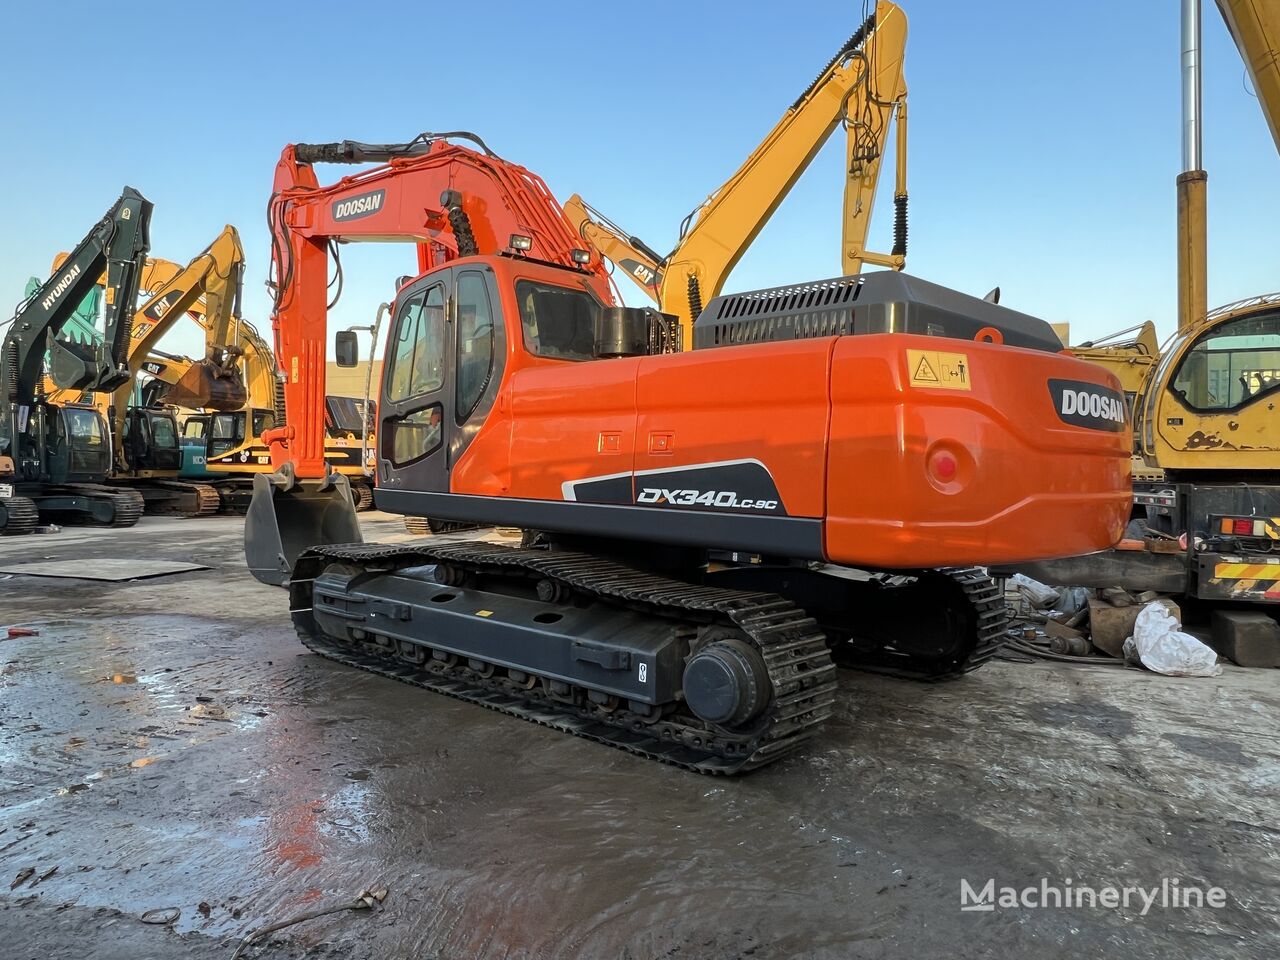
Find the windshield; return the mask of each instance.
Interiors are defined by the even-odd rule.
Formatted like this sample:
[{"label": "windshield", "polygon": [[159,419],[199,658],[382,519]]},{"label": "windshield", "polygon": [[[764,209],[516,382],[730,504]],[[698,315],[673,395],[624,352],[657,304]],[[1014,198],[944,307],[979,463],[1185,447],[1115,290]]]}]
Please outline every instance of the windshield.
[{"label": "windshield", "polygon": [[151,428],[153,441],[156,446],[162,448],[173,448],[177,446],[177,438],[174,420],[167,416],[162,415],[151,418]]},{"label": "windshield", "polygon": [[64,408],[67,426],[72,442],[79,446],[92,447],[99,447],[104,443],[103,420],[96,410],[80,410],[68,408]]},{"label": "windshield", "polygon": [[1171,389],[1188,407],[1201,412],[1230,412],[1280,387],[1280,312],[1240,317],[1208,331],[1195,342],[1180,361]]},{"label": "windshield", "polygon": [[575,360],[589,360],[594,358],[595,325],[602,308],[598,300],[585,290],[555,286],[521,279],[515,286],[522,323],[525,349],[534,355]]}]

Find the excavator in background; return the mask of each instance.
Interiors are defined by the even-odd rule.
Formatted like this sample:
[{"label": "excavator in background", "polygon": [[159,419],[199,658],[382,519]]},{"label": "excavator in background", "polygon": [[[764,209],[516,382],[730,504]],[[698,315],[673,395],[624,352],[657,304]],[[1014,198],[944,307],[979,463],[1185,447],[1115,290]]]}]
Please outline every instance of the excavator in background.
[{"label": "excavator in background", "polygon": [[[1136,422],[1135,414],[1137,399],[1145,387],[1146,380],[1160,359],[1159,343],[1154,323],[1145,320],[1142,324],[1121,330],[1070,348],[1071,353],[1078,358],[1097,364],[1115,375],[1120,382],[1126,401],[1126,407],[1131,422]],[[1135,429],[1132,462],[1132,470],[1135,483],[1157,483],[1164,481],[1164,473],[1160,468],[1149,465],[1139,453],[1139,437]]]},{"label": "excavator in background", "polygon": [[[269,450],[259,437],[283,421],[281,387],[273,349],[252,324],[242,320],[237,327],[235,368],[246,393],[242,402],[233,408],[209,405],[182,416],[182,477],[210,483],[218,490],[223,511],[244,514],[252,497],[253,475],[271,472]],[[326,437],[326,460],[348,479],[357,511],[373,509],[372,467],[365,460],[360,424],[351,417],[353,406],[362,402],[354,398],[332,396],[325,398],[330,412]],[[190,405],[180,393],[174,393],[176,385],[191,378],[190,371],[198,361],[152,349],[143,368],[153,378],[145,393],[156,402],[172,403],[176,397],[182,407]],[[197,321],[207,332],[208,326],[197,317]]]},{"label": "excavator in background", "polygon": [[[1183,173],[1178,176],[1178,328],[1143,381],[1133,408],[1138,453],[1161,477],[1134,482],[1134,514],[1151,538],[1179,541],[1181,552],[1111,551],[1049,563],[1020,565],[1017,569],[1046,582],[1156,590],[1205,602],[1214,609],[1214,635],[1220,650],[1238,649],[1236,638],[1246,634],[1260,641],[1252,649],[1270,651],[1258,661],[1280,666],[1280,624],[1275,620],[1280,600],[1280,418],[1280,294],[1257,296],[1207,311],[1206,173],[1201,166],[1200,72],[1200,1],[1183,0]],[[1218,0],[1219,10],[1244,61],[1278,151],[1280,147],[1280,6],[1261,0]]]},{"label": "excavator in background", "polygon": [[[705,301],[719,294],[730,272],[838,126],[846,130],[842,265],[844,275],[859,275],[867,263],[902,271],[907,249],[907,90],[903,72],[908,22],[902,9],[887,0],[880,0],[873,11],[791,106],[739,169],[684,220],[676,247],[664,257],[573,194],[563,210],[585,242],[614,264],[665,312],[677,316],[689,336]],[[895,115],[897,120],[894,243],[889,255],[867,250],[867,239],[879,176]]]},{"label": "excavator in background", "polygon": [[[403,145],[293,144],[283,150],[270,203],[276,348],[285,379],[286,422],[265,434],[276,472],[258,477],[245,527],[246,563],[260,582],[289,584],[291,614],[304,644],[321,655],[698,772],[732,774],[769,764],[811,740],[833,709],[836,661],[907,677],[944,680],[976,669],[999,651],[1008,621],[1001,590],[975,565],[1096,550],[1116,542],[1129,515],[1130,485],[1124,399],[1112,375],[1067,355],[1046,322],[889,270],[714,297],[684,337],[677,316],[615,305],[607,274],[535,174],[492,154],[424,134]],[[522,528],[521,548],[482,542],[364,544],[343,479],[324,461],[325,365],[330,259],[342,242],[402,238],[449,254],[397,288],[377,411],[377,506],[407,515]],[[321,187],[311,164],[362,160],[382,163]],[[339,330],[334,348],[340,366],[356,361],[355,334]]]},{"label": "excavator in background", "polygon": [[1160,359],[1159,343],[1154,323],[1146,321],[1141,324],[1121,330],[1070,348],[1074,356],[1104,366],[1119,379],[1131,415],[1137,396],[1141,393],[1147,377]]},{"label": "excavator in background", "polygon": [[[134,316],[128,347],[129,380],[112,392],[85,396],[108,421],[113,452],[110,482],[135,488],[145,497],[147,513],[195,517],[216,513],[220,505],[218,492],[212,485],[180,478],[181,458],[178,422],[172,407],[164,405],[174,399],[218,410],[237,410],[245,404],[245,389],[235,365],[208,363],[192,364],[163,400],[152,396],[135,403],[138,375],[144,372],[150,352],[184,315],[199,314],[203,326],[228,341],[239,316],[244,256],[237,230],[228,224],[213,242],[185,266],[149,258],[141,282],[150,296]],[[72,402],[79,398],[74,391],[53,390],[48,396],[53,403]],[[65,254],[55,261],[55,270],[61,266]]]},{"label": "excavator in background", "polygon": [[[0,506],[7,533],[33,530],[38,517],[57,522],[85,521],[116,526],[132,526],[143,513],[144,501],[139,492],[110,486],[105,482],[111,468],[110,430],[104,416],[91,405],[50,402],[43,390],[45,364],[57,389],[94,394],[113,391],[130,383],[128,344],[141,273],[147,253],[152,205],[134,189],[127,186],[119,199],[81,241],[67,259],[17,311],[0,346]],[[63,337],[64,327],[106,270],[103,338]]]}]

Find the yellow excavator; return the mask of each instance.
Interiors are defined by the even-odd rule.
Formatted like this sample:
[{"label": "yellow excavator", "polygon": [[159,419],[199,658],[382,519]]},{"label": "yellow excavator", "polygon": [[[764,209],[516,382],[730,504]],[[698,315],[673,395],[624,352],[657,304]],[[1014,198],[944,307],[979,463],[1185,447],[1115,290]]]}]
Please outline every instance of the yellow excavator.
[{"label": "yellow excavator", "polygon": [[[665,258],[587,204],[577,193],[564,204],[564,211],[584,239],[668,313],[680,317],[687,350],[695,319],[705,303],[720,293],[729,273],[838,126],[846,129],[842,257],[843,274],[859,274],[866,263],[901,270],[905,264],[907,240],[907,90],[903,71],[908,20],[896,3],[883,0],[792,105],[739,169],[683,220],[676,247]],[[894,244],[888,255],[866,249],[875,193],[890,130],[897,118]]]},{"label": "yellow excavator", "polygon": [[[231,408],[201,402],[183,387],[193,379],[192,369],[216,365],[151,349],[142,369],[154,379],[144,390],[149,400],[187,408],[182,418],[182,476],[211,484],[219,491],[223,511],[243,513],[249,507],[254,474],[271,472],[269,450],[260,440],[262,433],[283,422],[281,386],[274,350],[253,325],[243,320],[237,325],[234,343],[235,362],[245,393],[239,405]],[[362,430],[363,403],[355,398],[329,396],[327,402],[326,460],[348,479],[357,511],[373,509],[372,469],[374,444],[373,427]],[[200,313],[192,316],[205,331],[213,354],[216,331]]]},{"label": "yellow excavator", "polygon": [[[1071,353],[1077,357],[1098,364],[1113,373],[1121,383],[1129,418],[1133,423],[1136,403],[1145,386],[1148,377],[1160,359],[1159,343],[1154,322],[1146,321],[1141,324],[1071,347]],[[1156,482],[1164,480],[1164,472],[1158,467],[1149,465],[1138,452],[1138,437],[1135,431],[1131,468],[1134,481]]]},{"label": "yellow excavator", "polygon": [[[133,317],[128,348],[129,379],[112,392],[82,395],[77,391],[56,389],[52,383],[45,385],[52,403],[91,402],[105,418],[111,435],[112,461],[108,482],[134,488],[144,496],[146,512],[192,517],[212,514],[219,510],[219,496],[212,486],[180,477],[180,455],[177,419],[171,407],[154,403],[133,403],[138,377],[152,348],[183,316],[200,309],[209,327],[221,340],[229,340],[238,318],[244,256],[237,231],[228,224],[213,242],[185,266],[149,257],[141,274],[140,287],[150,294]],[[237,409],[245,403],[245,388],[233,366],[194,365],[178,387],[185,397],[217,409]],[[68,255],[60,253],[53,263],[55,272]]]},{"label": "yellow excavator", "polygon": [[[1183,0],[1183,172],[1178,177],[1178,328],[1143,379],[1133,407],[1137,449],[1148,466],[1162,471],[1162,479],[1134,482],[1135,517],[1147,533],[1147,543],[1178,541],[1181,551],[1116,551],[1018,568],[1046,582],[1159,590],[1215,604],[1214,640],[1238,662],[1280,665],[1280,534],[1280,293],[1256,296],[1209,311],[1207,305],[1206,174],[1201,165],[1200,69],[1200,1]],[[1217,6],[1244,61],[1278,151],[1280,147],[1280,6],[1267,0],[1218,0]]]}]

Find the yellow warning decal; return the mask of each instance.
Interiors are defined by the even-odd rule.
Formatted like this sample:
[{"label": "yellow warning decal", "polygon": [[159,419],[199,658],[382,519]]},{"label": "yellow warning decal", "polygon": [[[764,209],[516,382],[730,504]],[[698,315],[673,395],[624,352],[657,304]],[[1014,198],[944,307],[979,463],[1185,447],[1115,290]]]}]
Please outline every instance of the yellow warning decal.
[{"label": "yellow warning decal", "polygon": [[964,390],[971,390],[971,376],[967,354],[907,349],[907,355],[911,386],[919,387]]},{"label": "yellow warning decal", "polygon": [[480,609],[482,610],[477,610],[475,615],[481,617],[490,617],[493,615],[493,611],[485,609]]}]

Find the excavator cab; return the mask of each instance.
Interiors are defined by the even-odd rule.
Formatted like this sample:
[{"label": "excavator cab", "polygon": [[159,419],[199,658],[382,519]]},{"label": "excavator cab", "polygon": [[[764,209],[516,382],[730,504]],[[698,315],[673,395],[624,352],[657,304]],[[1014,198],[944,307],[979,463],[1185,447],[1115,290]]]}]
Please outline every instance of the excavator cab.
[{"label": "excavator cab", "polygon": [[91,405],[49,405],[45,406],[47,430],[45,438],[46,460],[49,482],[57,484],[73,482],[100,482],[109,472],[111,456],[108,427],[105,418]]},{"label": "excavator cab", "polygon": [[130,407],[125,423],[125,431],[122,439],[125,461],[131,469],[137,471],[157,470],[170,471],[179,469],[181,461],[177,420],[172,412],[164,409],[137,407]]}]

